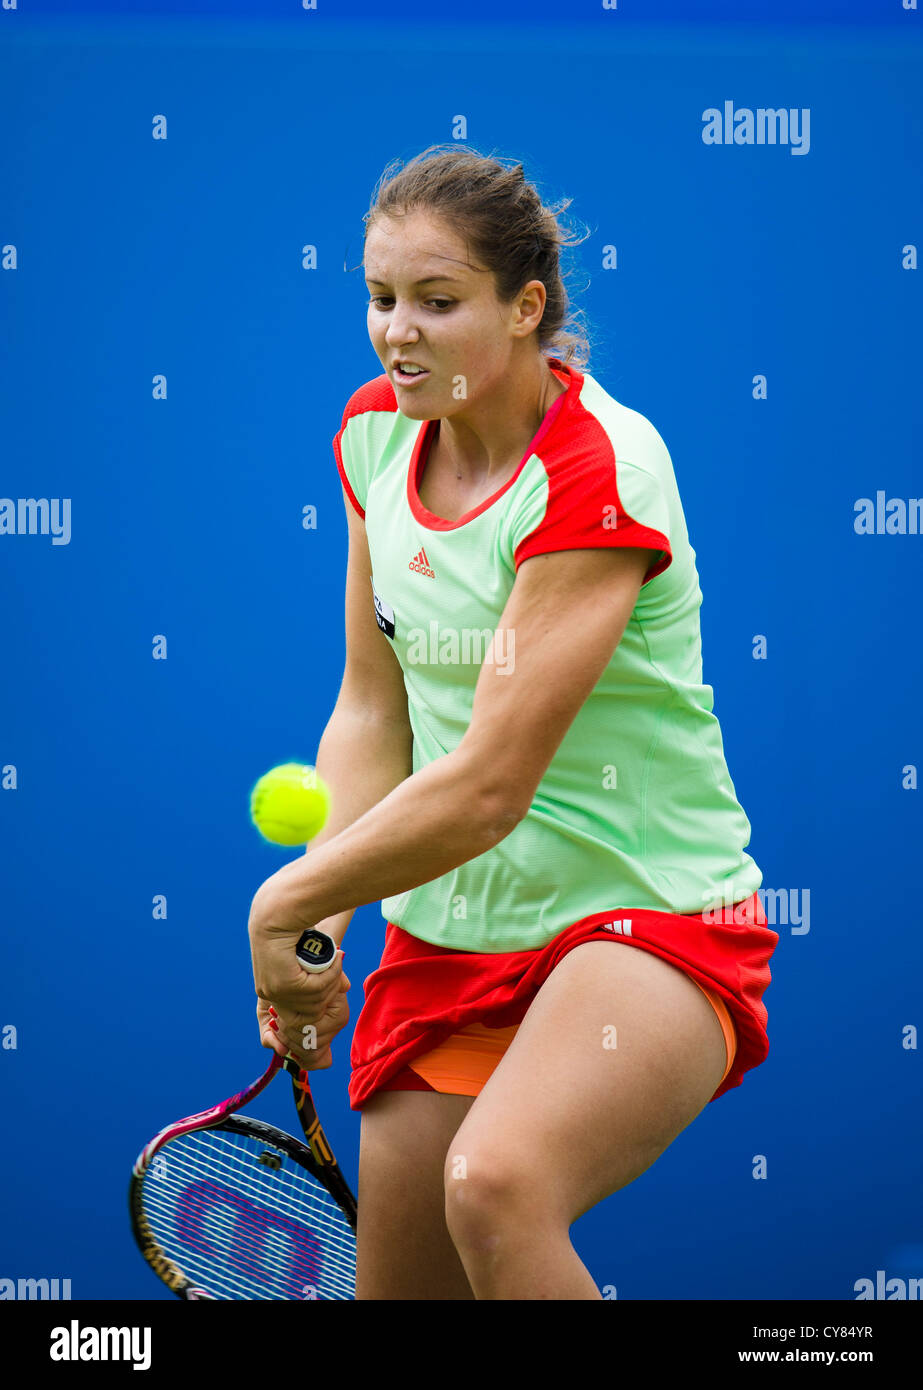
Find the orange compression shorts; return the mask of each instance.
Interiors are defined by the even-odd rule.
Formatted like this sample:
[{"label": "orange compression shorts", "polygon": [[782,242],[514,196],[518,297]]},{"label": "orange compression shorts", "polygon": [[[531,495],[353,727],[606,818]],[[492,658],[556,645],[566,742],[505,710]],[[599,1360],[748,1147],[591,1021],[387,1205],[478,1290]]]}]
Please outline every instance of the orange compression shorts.
[{"label": "orange compression shorts", "polygon": [[[407,1089],[429,1089],[437,1092],[474,1097],[478,1095],[500,1061],[518,1030],[519,1024],[501,1028],[491,1028],[477,1021],[451,1036],[441,1044],[413,1060],[390,1082],[383,1084],[382,1090]],[[732,1067],[737,1047],[736,1031],[728,1010],[720,996],[716,992],[699,985],[715,1010],[724,1035],[727,1053],[727,1063],[719,1085],[726,1079]]]}]

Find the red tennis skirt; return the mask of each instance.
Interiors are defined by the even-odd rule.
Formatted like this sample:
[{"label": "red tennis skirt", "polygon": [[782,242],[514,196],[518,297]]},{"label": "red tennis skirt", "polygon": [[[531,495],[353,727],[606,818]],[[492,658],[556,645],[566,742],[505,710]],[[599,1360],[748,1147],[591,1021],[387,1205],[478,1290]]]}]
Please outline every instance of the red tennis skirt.
[{"label": "red tennis skirt", "polygon": [[381,964],[364,982],[365,1002],[356,1023],[351,1050],[350,1107],[358,1110],[412,1061],[474,1022],[501,1029],[521,1022],[543,983],[568,952],[585,941],[607,939],[616,944],[649,951],[690,975],[696,982],[722,996],[737,1032],[737,1050],[730,1070],[712,1099],[741,1084],[744,1073],[762,1063],[768,1054],[767,1012],[761,998],[771,979],[768,963],[780,937],[770,929],[757,892],[749,900],[691,916],[635,908],[596,914],[571,925],[540,950],[499,953],[465,952],[422,941],[389,921]]}]

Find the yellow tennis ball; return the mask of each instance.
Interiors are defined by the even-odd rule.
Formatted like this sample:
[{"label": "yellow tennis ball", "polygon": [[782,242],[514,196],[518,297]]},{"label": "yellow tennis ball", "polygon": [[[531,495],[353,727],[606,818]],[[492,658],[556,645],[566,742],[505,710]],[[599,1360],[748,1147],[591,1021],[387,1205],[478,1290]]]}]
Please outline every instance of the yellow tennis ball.
[{"label": "yellow tennis ball", "polygon": [[261,777],[252,789],[250,801],[251,819],[266,839],[273,843],[288,846],[304,845],[318,833],[326,822],[330,807],[330,790],[311,765],[292,762],[277,766]]}]

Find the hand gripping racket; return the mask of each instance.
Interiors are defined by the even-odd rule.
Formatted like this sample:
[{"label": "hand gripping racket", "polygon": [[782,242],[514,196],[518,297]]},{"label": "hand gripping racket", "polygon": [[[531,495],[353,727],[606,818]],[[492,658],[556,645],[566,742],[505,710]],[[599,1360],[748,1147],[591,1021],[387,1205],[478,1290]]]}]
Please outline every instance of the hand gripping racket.
[{"label": "hand gripping racket", "polygon": [[[128,1194],[134,1237],[149,1265],[178,1297],[189,1300],[354,1299],[356,1203],[318,1120],[306,1072],[293,1058],[275,1055],[265,1073],[240,1093],[207,1110],[179,1120],[163,1129],[147,1144],[134,1165]],[[261,1092],[283,1067],[291,1074],[295,1102],[306,1144],[263,1122],[236,1114]],[[328,935],[312,929],[301,936],[295,952],[303,968],[316,973],[331,968],[337,947]]]}]

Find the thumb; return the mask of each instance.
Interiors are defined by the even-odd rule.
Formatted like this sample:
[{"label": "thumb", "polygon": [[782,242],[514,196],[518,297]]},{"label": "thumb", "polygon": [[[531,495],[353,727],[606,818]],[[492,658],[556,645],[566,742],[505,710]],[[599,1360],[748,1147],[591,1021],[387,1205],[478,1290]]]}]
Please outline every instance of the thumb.
[{"label": "thumb", "polygon": [[350,982],[343,967],[345,952],[341,947],[338,946],[335,960],[335,964],[339,966],[339,979],[336,993],[344,992],[350,988]]}]

